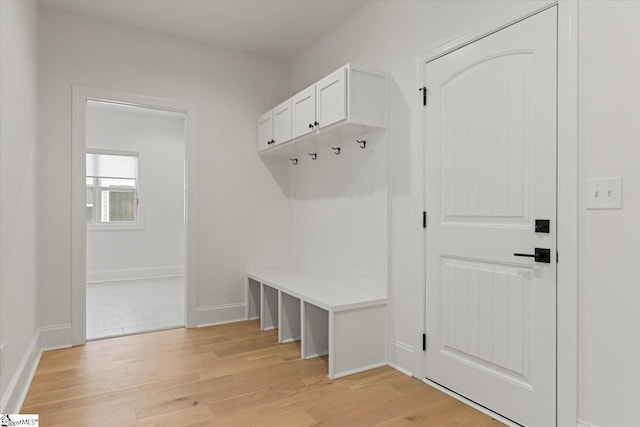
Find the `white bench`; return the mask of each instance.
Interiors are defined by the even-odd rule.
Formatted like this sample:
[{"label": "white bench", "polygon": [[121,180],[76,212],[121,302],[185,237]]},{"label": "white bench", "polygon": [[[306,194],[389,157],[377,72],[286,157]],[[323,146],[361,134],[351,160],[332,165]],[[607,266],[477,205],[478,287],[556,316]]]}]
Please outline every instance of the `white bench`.
[{"label": "white bench", "polygon": [[301,358],[305,359],[329,354],[329,366],[328,377],[333,379],[387,364],[386,339],[386,296],[360,285],[323,280],[313,276],[288,270],[247,272],[247,319],[260,319],[261,330],[278,329],[278,338],[281,343],[301,340]]}]

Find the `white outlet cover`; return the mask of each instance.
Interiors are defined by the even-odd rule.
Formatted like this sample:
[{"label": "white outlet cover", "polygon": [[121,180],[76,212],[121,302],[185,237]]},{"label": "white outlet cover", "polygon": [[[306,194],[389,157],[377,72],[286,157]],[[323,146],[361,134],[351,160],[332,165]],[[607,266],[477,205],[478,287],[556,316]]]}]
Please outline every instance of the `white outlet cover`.
[{"label": "white outlet cover", "polygon": [[587,204],[587,209],[593,210],[604,209],[622,209],[622,177],[608,177],[606,178],[598,178],[588,179],[586,183],[586,188],[587,192],[586,196]]}]

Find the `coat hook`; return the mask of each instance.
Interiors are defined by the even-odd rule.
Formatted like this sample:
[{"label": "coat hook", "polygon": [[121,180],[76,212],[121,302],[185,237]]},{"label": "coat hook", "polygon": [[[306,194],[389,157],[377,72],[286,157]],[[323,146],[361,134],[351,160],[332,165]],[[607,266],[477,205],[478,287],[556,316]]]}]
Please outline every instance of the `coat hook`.
[{"label": "coat hook", "polygon": [[339,147],[331,147],[332,150],[334,150],[335,154],[338,155],[340,154],[341,148]]},{"label": "coat hook", "polygon": [[310,157],[311,155],[312,160],[316,160],[317,158],[317,153],[309,153],[308,153]]},{"label": "coat hook", "polygon": [[296,158],[290,158],[290,162],[291,161],[293,165],[297,165],[298,163],[298,159]]},{"label": "coat hook", "polygon": [[366,140],[356,140],[357,143],[360,144],[360,148],[364,149],[366,146]]}]

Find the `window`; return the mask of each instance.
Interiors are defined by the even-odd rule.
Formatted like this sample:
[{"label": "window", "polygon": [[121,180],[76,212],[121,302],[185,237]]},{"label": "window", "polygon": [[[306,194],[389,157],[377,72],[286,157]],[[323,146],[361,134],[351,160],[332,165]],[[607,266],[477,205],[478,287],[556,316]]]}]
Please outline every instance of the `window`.
[{"label": "window", "polygon": [[131,225],[139,223],[138,172],[138,153],[111,152],[105,151],[87,152],[86,157],[86,220],[89,225]]}]

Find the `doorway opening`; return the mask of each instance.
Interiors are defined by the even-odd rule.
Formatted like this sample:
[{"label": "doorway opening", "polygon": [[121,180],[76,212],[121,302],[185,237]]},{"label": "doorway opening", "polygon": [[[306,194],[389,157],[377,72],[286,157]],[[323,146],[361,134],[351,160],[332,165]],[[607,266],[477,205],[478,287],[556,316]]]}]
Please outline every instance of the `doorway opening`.
[{"label": "doorway opening", "polygon": [[91,340],[185,326],[185,260],[186,256],[185,205],[185,176],[186,114],[182,112],[121,103],[108,100],[87,99],[85,121],[85,217],[86,339]]}]

